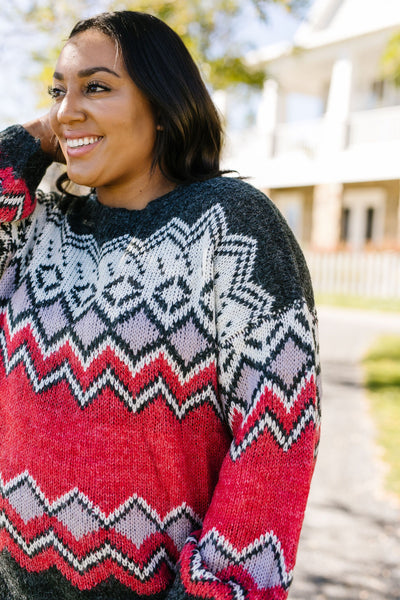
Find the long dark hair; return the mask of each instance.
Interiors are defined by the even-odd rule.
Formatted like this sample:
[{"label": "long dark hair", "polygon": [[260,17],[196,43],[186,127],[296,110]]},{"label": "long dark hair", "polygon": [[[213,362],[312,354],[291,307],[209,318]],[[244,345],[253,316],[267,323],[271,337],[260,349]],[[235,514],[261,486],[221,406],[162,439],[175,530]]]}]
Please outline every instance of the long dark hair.
[{"label": "long dark hair", "polygon": [[150,14],[132,11],[118,11],[104,13],[78,22],[70,33],[69,39],[82,32],[92,29],[96,29],[104,33],[117,42],[130,77],[151,104],[158,127],[155,144],[153,166],[157,165],[168,179],[176,183],[187,183],[209,179],[220,174],[220,156],[222,144],[222,128],[220,118],[203,81],[198,68],[180,37],[164,22]]}]

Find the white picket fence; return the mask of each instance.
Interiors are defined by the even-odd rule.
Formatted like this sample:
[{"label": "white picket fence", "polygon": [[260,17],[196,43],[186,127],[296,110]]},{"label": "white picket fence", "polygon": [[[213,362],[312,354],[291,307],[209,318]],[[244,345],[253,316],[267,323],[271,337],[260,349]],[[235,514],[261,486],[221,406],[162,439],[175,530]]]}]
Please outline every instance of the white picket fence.
[{"label": "white picket fence", "polygon": [[310,270],[315,293],[356,296],[361,296],[372,298],[400,299],[400,252],[305,252],[306,258]]}]

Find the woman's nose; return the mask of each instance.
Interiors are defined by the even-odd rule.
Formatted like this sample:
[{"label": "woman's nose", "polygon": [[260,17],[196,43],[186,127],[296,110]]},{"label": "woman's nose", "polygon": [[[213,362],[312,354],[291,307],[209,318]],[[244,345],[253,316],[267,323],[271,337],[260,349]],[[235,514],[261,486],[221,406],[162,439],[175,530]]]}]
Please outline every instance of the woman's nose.
[{"label": "woman's nose", "polygon": [[67,91],[59,104],[57,114],[57,118],[60,123],[69,123],[72,121],[84,121],[86,117],[85,113],[83,109],[81,100],[76,92]]}]

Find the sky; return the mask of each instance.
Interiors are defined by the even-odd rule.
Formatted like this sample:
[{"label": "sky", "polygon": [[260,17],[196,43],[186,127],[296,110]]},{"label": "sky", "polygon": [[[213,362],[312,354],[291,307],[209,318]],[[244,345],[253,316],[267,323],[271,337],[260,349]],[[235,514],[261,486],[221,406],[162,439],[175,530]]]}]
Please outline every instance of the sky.
[{"label": "sky", "polygon": [[[29,0],[1,0],[0,17],[0,129],[14,123],[23,123],[41,114],[44,109],[37,106],[37,99],[31,79],[37,70],[37,66],[32,60],[32,50],[39,51],[43,48],[43,38],[34,28],[18,20],[15,11],[16,6],[24,8]],[[290,39],[300,23],[282,9],[272,5],[269,13],[270,19],[268,27],[255,20],[250,9],[245,20],[241,23],[244,33],[249,34],[245,28],[251,27],[251,36],[257,47],[267,44]],[[243,32],[238,29],[235,36],[240,39]]]}]

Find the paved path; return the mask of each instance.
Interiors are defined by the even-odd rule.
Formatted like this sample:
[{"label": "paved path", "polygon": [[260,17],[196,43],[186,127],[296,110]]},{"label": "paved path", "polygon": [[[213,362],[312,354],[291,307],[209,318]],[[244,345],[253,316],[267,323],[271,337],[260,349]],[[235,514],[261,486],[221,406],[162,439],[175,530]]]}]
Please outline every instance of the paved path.
[{"label": "paved path", "polygon": [[374,440],[375,431],[369,412],[361,382],[360,358],[377,336],[383,333],[400,333],[400,315],[374,313],[321,307],[319,311],[321,354],[323,374],[323,413],[321,446],[300,544],[292,588],[289,596],[290,600],[400,600],[400,504],[386,494],[383,488],[384,467]]}]

